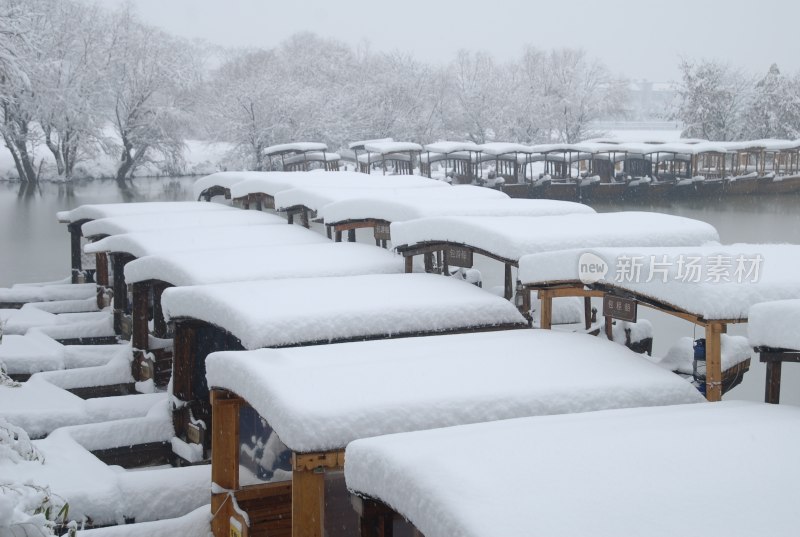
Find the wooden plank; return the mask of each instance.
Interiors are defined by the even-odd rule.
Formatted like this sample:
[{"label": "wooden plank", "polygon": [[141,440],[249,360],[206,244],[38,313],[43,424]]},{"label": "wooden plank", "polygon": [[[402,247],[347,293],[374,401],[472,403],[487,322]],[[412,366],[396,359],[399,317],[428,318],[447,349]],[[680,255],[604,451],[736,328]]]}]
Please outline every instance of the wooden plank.
[{"label": "wooden plank", "polygon": [[708,324],[705,329],[706,339],[706,396],[707,400],[716,402],[721,400],[722,392],[721,348],[721,335],[723,332],[723,324],[716,322]]},{"label": "wooden plank", "polygon": [[212,413],[212,423],[211,440],[212,444],[211,471],[211,481],[224,489],[232,491],[239,490],[239,412],[243,401],[238,397],[226,391],[214,389],[211,393]]},{"label": "wooden plank", "polygon": [[413,258],[412,256],[408,256],[404,258],[405,264],[405,273],[411,273],[413,270]]},{"label": "wooden plank", "polygon": [[344,465],[344,450],[334,450],[334,451],[307,453],[293,453],[292,466],[293,470],[313,470],[321,468],[332,469],[343,469]]},{"label": "wooden plank", "polygon": [[394,511],[383,503],[375,500],[361,498],[355,495],[351,495],[351,504],[359,517],[360,533],[360,537],[392,537],[393,533],[393,529]]},{"label": "wooden plank", "polygon": [[175,328],[174,347],[173,368],[174,372],[173,377],[173,392],[181,401],[192,401],[192,395],[191,380],[192,376],[196,329],[191,323],[185,322],[177,322]]},{"label": "wooden plank", "polygon": [[154,326],[153,331],[153,335],[157,338],[167,339],[168,335],[168,327],[164,315],[161,301],[163,293],[167,288],[171,287],[171,285],[162,281],[155,281],[152,283],[153,301],[153,322]]},{"label": "wooden plank", "polygon": [[292,471],[292,537],[324,537],[324,472],[311,470],[303,470],[297,469]]},{"label": "wooden plank", "polygon": [[70,236],[71,266],[71,282],[75,284],[80,282],[82,270],[81,233],[81,224],[86,221],[81,221],[69,224],[68,229]]},{"label": "wooden plank", "polygon": [[[512,277],[512,265],[507,262],[504,266],[504,297],[508,300],[512,300],[513,296],[514,287]],[[471,255],[470,260],[471,262]]]},{"label": "wooden plank", "polygon": [[108,260],[107,252],[99,252],[95,254],[96,263],[96,271],[95,280],[98,286],[108,287],[109,283]]}]

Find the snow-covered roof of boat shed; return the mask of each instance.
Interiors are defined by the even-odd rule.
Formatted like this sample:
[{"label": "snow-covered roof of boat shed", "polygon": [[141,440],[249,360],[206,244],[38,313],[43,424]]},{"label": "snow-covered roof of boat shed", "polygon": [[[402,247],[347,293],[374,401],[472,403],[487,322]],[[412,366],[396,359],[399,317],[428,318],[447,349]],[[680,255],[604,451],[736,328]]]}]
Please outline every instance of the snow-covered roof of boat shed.
[{"label": "snow-covered roof of boat shed", "polygon": [[281,153],[292,152],[321,151],[327,151],[327,144],[319,142],[292,142],[294,143],[277,144],[266,148],[262,151],[266,156],[277,155]]},{"label": "snow-covered roof of boat shed", "polygon": [[611,290],[626,291],[710,320],[724,320],[747,319],[750,307],[756,303],[787,298],[800,298],[800,278],[793,264],[800,258],[800,245],[754,244],[739,244],[727,245],[711,244],[699,247],[668,247],[667,242],[655,247],[601,248],[589,246],[579,250],[566,250],[528,255],[519,261],[519,279],[523,284],[537,286],[562,282],[580,282],[582,264],[591,263],[608,267],[606,275],[593,273],[583,277]]},{"label": "snow-covered roof of boat shed", "polygon": [[211,249],[219,249],[217,254],[222,262],[225,257],[224,249],[233,248],[255,247],[295,244],[329,243],[330,241],[320,234],[299,226],[284,225],[280,226],[268,225],[255,225],[216,227],[195,227],[167,230],[153,230],[142,232],[113,235],[83,246],[86,253],[109,252],[118,252],[131,254],[136,257],[196,250],[203,250],[207,252]]},{"label": "snow-covered roof of boat shed", "polygon": [[432,334],[438,332],[513,324],[527,326],[524,318],[510,302],[463,281],[432,274],[388,274],[322,278],[314,278],[245,282],[171,288],[165,291],[161,301],[167,318],[192,318],[218,326],[239,338],[246,349],[326,342],[351,338],[393,336],[421,333]]},{"label": "snow-covered roof of boat shed", "polygon": [[231,194],[233,198],[237,198],[258,193],[273,196],[280,191],[302,187],[372,188],[448,187],[448,183],[427,178],[412,175],[398,176],[371,174],[348,171],[329,172],[316,170],[308,172],[286,172],[272,173],[267,176],[248,179],[231,186]]},{"label": "snow-covered roof of boat shed", "polygon": [[274,172],[237,171],[230,171],[226,172],[217,172],[200,178],[193,183],[193,191],[194,199],[198,199],[207,191],[212,188],[216,187],[230,190],[233,185],[247,179],[261,177]]},{"label": "snow-covered roof of boat shed", "polygon": [[516,262],[526,254],[574,248],[585,248],[607,246],[695,246],[719,240],[719,235],[713,226],[702,221],[659,213],[637,212],[627,212],[530,217],[471,217],[449,216],[424,218],[391,224],[392,243],[400,250],[430,242],[444,242],[466,245],[477,248],[501,258]]},{"label": "snow-covered roof of boat shed", "polygon": [[381,138],[379,139],[374,139],[358,141],[350,142],[348,145],[348,149],[353,150],[363,150],[366,144],[377,143],[394,142],[393,138]]},{"label": "snow-covered roof of boat shed", "polygon": [[145,214],[159,214],[195,211],[214,211],[231,209],[228,206],[190,201],[182,202],[151,202],[96,204],[83,205],[68,211],[61,211],[57,213],[58,221],[62,223],[70,223],[79,221],[121,216]]},{"label": "snow-covered roof of boat shed", "polygon": [[82,232],[84,236],[89,237],[101,235],[112,235],[144,231],[157,230],[165,231],[171,229],[200,228],[251,225],[286,225],[286,220],[276,215],[264,213],[257,211],[248,211],[232,208],[227,211],[193,211],[180,213],[133,215],[98,219],[90,221],[82,225]]},{"label": "snow-covered roof of boat shed", "polygon": [[[389,251],[369,245],[354,243],[330,243],[319,243],[253,246],[215,250],[202,250],[146,256],[128,263],[125,267],[125,280],[129,283],[151,280],[161,280],[177,286],[200,285],[215,283],[291,278],[342,276],[366,274],[399,273],[404,272],[404,264],[401,257]],[[285,226],[292,229],[297,226]]]},{"label": "snow-covered roof of boat shed", "polygon": [[438,197],[445,197],[454,187],[450,187],[447,183],[436,181],[448,188],[420,188],[412,184],[405,187],[379,188],[370,187],[352,188],[343,187],[341,188],[320,186],[316,187],[302,187],[280,191],[274,195],[276,209],[280,210],[298,206],[303,206],[315,212],[332,203],[357,198],[378,198],[385,199],[403,195],[407,193],[412,193],[422,196],[430,193]]},{"label": "snow-covered roof of boat shed", "polygon": [[414,151],[422,151],[422,146],[419,144],[411,142],[402,142],[388,141],[386,142],[372,142],[364,144],[364,149],[369,152],[384,155],[394,153]]},{"label": "snow-covered roof of boat shed", "polygon": [[[433,196],[429,198],[404,196],[380,197],[358,198],[332,203],[322,208],[318,214],[328,224],[353,220],[383,220],[389,222],[399,222],[434,216],[545,216],[565,214],[594,213],[593,209],[585,205],[568,201],[476,197],[452,198]],[[455,187],[450,190],[456,190],[463,187]],[[483,189],[492,192],[498,192],[491,189]]]},{"label": "snow-covered roof of boat shed", "polygon": [[[408,520],[426,537],[515,537],[526,535],[614,537],[633,533],[658,537],[694,534],[791,536],[795,535],[800,519],[792,494],[800,475],[797,465],[788,463],[796,457],[796,443],[800,433],[800,409],[793,406],[732,401],[713,403],[625,409],[509,420],[370,438],[350,443],[345,454],[345,474],[348,490],[382,501]],[[712,464],[688,463],[699,443],[714,456]],[[759,490],[756,505],[752,487],[758,483],[770,483]],[[489,469],[479,465],[488,457],[492,462]]]},{"label": "snow-covered roof of boat shed", "polygon": [[380,435],[528,416],[590,411],[623,407],[696,403],[704,401],[695,388],[674,374],[652,364],[621,345],[580,334],[528,329],[373,341],[299,348],[213,353],[206,360],[208,386],[231,390],[246,400],[268,422],[288,448],[298,452],[325,451],[344,448],[352,440]]},{"label": "snow-covered roof of boat shed", "polygon": [[800,304],[800,299],[788,299],[757,303],[750,308],[748,320],[748,337],[751,345],[755,347],[761,346],[777,349],[787,349],[800,351]]},{"label": "snow-covered roof of boat shed", "polygon": [[341,159],[341,157],[338,153],[330,152],[323,152],[311,151],[295,155],[285,158],[284,163],[287,164],[293,164],[301,162],[333,162]]},{"label": "snow-covered roof of boat shed", "polygon": [[424,150],[429,152],[447,154],[457,152],[472,152],[480,150],[479,146],[473,142],[442,141],[424,145]]},{"label": "snow-covered roof of boat shed", "polygon": [[478,150],[485,154],[496,156],[511,153],[519,153],[528,154],[532,152],[531,147],[523,144],[502,142],[488,142],[490,143],[485,143],[478,146]]}]

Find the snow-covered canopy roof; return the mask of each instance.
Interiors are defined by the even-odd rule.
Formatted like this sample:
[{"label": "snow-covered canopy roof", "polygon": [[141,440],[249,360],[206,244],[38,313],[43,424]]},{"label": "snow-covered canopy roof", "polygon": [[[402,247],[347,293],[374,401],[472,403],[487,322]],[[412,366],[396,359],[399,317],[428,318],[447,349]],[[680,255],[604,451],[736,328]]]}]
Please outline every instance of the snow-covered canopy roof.
[{"label": "snow-covered canopy roof", "polygon": [[[196,250],[205,251],[211,257],[219,257],[221,263],[225,258],[224,249],[232,248],[259,247],[292,244],[330,243],[324,236],[299,226],[284,225],[280,226],[268,225],[253,225],[205,228],[187,228],[162,231],[158,230],[109,236],[85,246],[84,251],[88,253],[107,252],[116,252],[127,253],[136,257]],[[217,249],[217,253],[211,254],[209,249]]]},{"label": "snow-covered canopy roof", "polygon": [[[595,212],[590,207],[578,203],[553,200],[512,199],[505,197],[490,198],[480,197],[454,197],[440,196],[422,197],[402,196],[398,197],[380,197],[358,198],[332,203],[322,208],[318,214],[329,224],[351,220],[363,220],[370,219],[400,222],[434,216],[540,216],[566,214],[589,213]],[[435,193],[461,190],[465,187],[454,187],[447,190],[437,189]],[[490,192],[499,192],[481,187],[474,187]]]},{"label": "snow-covered canopy roof", "polygon": [[[793,494],[800,472],[796,464],[786,464],[796,456],[797,439],[800,435],[800,407],[731,401],[715,403],[627,409],[518,419],[358,440],[347,447],[345,473],[348,490],[387,503],[427,537],[517,537],[525,535],[616,537],[633,533],[658,537],[705,533],[710,530],[717,535],[746,535],[794,536],[799,519]],[[714,453],[713,464],[697,463],[698,442],[703,443],[700,452]],[[752,488],[762,482],[770,485],[758,489],[757,501]],[[476,466],[477,461],[487,461],[487,467]]]},{"label": "snow-covered canopy roof", "polygon": [[760,303],[754,305],[750,308],[748,320],[748,337],[751,345],[755,347],[760,346],[782,349],[788,349],[800,351],[800,310],[800,299],[787,299]]},{"label": "snow-covered canopy roof", "polygon": [[229,389],[245,399],[270,425],[289,448],[300,453],[344,448],[352,440],[387,434],[527,416],[579,412],[622,407],[696,403],[703,400],[695,388],[672,373],[650,363],[621,345],[584,335],[542,330],[512,330],[491,332],[362,342],[299,348],[213,353],[206,360],[208,386]]},{"label": "snow-covered canopy roof", "polygon": [[70,223],[79,221],[132,215],[149,214],[153,215],[195,211],[201,212],[207,211],[227,210],[231,208],[224,205],[195,202],[154,202],[120,203],[100,204],[82,205],[74,209],[57,213],[58,222]]},{"label": "snow-covered canopy roof", "polygon": [[479,146],[473,142],[443,141],[432,143],[424,146],[424,150],[429,152],[447,154],[457,152],[472,152],[480,150]]},{"label": "snow-covered canopy roof", "polygon": [[604,277],[595,272],[586,274],[584,278],[614,289],[628,291],[707,319],[747,319],[749,308],[756,303],[787,298],[800,298],[800,277],[793,265],[800,256],[800,245],[742,244],[726,245],[712,244],[700,247],[670,247],[665,243],[661,247],[599,248],[589,246],[579,250],[565,250],[524,256],[520,261],[519,279],[523,284],[538,285],[580,280],[582,264],[592,263],[609,267]]},{"label": "snow-covered canopy roof", "polygon": [[292,152],[323,151],[327,151],[327,144],[318,142],[295,142],[291,143],[280,144],[267,147],[263,151],[266,156],[276,155],[281,153]]},{"label": "snow-covered canopy roof", "polygon": [[292,279],[171,288],[165,291],[161,301],[167,318],[193,318],[221,327],[240,339],[246,349],[286,346],[362,337],[381,337],[417,333],[431,333],[512,323],[525,325],[524,318],[510,302],[463,281],[431,274],[391,274],[322,278]]},{"label": "snow-covered canopy roof", "polygon": [[348,145],[348,149],[355,150],[363,150],[366,144],[377,143],[394,142],[393,138],[381,138],[379,139],[374,139],[366,140],[351,142]]},{"label": "snow-covered canopy roof", "polygon": [[317,170],[308,172],[286,172],[272,173],[267,176],[249,179],[236,184],[231,187],[231,194],[234,199],[251,194],[265,194],[273,196],[280,191],[302,187],[372,188],[442,187],[448,187],[447,183],[417,176],[388,176],[347,171],[330,172]]},{"label": "snow-covered canopy roof", "polygon": [[422,151],[422,146],[419,144],[411,142],[400,142],[390,141],[382,142],[370,142],[364,144],[364,149],[369,152],[384,155],[392,153],[415,151]]},{"label": "snow-covered canopy roof", "polygon": [[278,192],[275,196],[275,208],[282,209],[297,206],[303,206],[315,211],[319,211],[331,204],[353,200],[427,199],[447,200],[452,199],[479,198],[485,199],[496,198],[509,198],[506,194],[491,189],[469,185],[457,186],[450,186],[447,182],[435,181],[441,188],[420,188],[414,183],[400,187],[379,188],[371,186],[362,188],[304,187]]},{"label": "snow-covered canopy roof", "polygon": [[[148,256],[132,261],[125,266],[125,280],[129,283],[151,280],[161,280],[177,286],[198,285],[216,283],[276,279],[358,275],[363,274],[400,273],[404,272],[404,264],[401,257],[386,250],[365,244],[349,243],[332,243],[327,241],[322,243],[252,246],[214,250],[210,249]],[[285,226],[290,229],[296,226]]]},{"label": "snow-covered canopy roof", "polygon": [[194,182],[193,187],[193,191],[194,199],[199,199],[201,195],[211,188],[217,187],[229,190],[235,184],[244,180],[267,176],[273,172],[237,171],[229,171],[227,172],[218,172],[202,177]]},{"label": "snow-covered canopy roof", "polygon": [[516,261],[526,254],[574,248],[585,248],[607,246],[695,246],[720,239],[717,232],[710,224],[696,220],[659,213],[635,212],[620,212],[595,214],[571,214],[556,216],[524,217],[459,217],[449,216],[424,218],[391,224],[391,235],[395,247],[411,246],[427,242],[445,242],[469,245],[508,260]]},{"label": "snow-covered canopy roof", "polygon": [[483,153],[496,156],[511,153],[522,153],[527,154],[532,152],[531,147],[523,144],[500,142],[491,142],[479,145],[478,149]]},{"label": "snow-covered canopy roof", "polygon": [[285,158],[284,163],[287,164],[293,164],[301,162],[332,162],[340,160],[341,156],[337,153],[333,153],[312,151],[313,152],[307,152]]},{"label": "snow-covered canopy roof", "polygon": [[257,211],[247,211],[230,208],[226,211],[193,211],[176,213],[133,215],[96,219],[82,225],[82,234],[87,237],[157,230],[165,231],[172,229],[221,227],[249,225],[286,225],[286,220],[276,215],[264,213]]},{"label": "snow-covered canopy roof", "polygon": [[422,153],[419,160],[424,163],[431,163],[450,160],[460,160],[473,162],[480,161],[479,157],[480,153],[464,151],[455,151],[457,152],[445,153]]}]

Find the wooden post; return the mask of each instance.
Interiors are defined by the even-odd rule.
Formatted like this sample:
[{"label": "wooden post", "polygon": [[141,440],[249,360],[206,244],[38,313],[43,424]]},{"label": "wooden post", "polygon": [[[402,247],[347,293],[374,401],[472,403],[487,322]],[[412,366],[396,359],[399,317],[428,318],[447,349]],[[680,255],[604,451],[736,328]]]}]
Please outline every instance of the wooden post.
[{"label": "wooden post", "polygon": [[81,224],[84,222],[75,222],[68,225],[68,230],[70,234],[71,262],[71,283],[75,284],[79,283],[82,270],[81,245]]},{"label": "wooden post", "polygon": [[342,230],[338,229],[335,232],[335,242],[342,242]]},{"label": "wooden post", "polygon": [[766,369],[765,403],[779,404],[780,400],[781,379],[782,361],[767,361]]},{"label": "wooden post", "polygon": [[326,225],[326,233],[327,237],[329,240],[332,239],[332,232],[331,225]]},{"label": "wooden post", "polygon": [[552,296],[550,292],[545,290],[539,290],[538,295],[541,303],[540,320],[540,328],[545,329],[552,329]]},{"label": "wooden post", "polygon": [[154,330],[153,335],[157,338],[166,339],[168,334],[167,323],[164,316],[161,300],[164,290],[171,286],[163,282],[157,281],[152,283],[153,295],[153,318]]},{"label": "wooden post", "polygon": [[292,477],[292,537],[324,537],[324,472],[320,469],[293,468]]},{"label": "wooden post", "polygon": [[610,316],[606,316],[604,317],[605,323],[605,332],[606,336],[609,341],[613,341],[613,320]]},{"label": "wooden post", "polygon": [[[212,418],[212,444],[211,481],[219,487],[228,491],[235,491],[239,489],[239,413],[242,400],[229,392],[218,390],[212,390],[210,395],[213,407]],[[212,530],[215,535],[227,535],[229,528],[229,516],[230,510],[221,508],[226,501],[234,501],[225,493],[212,494],[211,503],[212,514],[216,514],[211,522]]]},{"label": "wooden post", "polygon": [[584,299],[584,306],[585,326],[585,330],[591,328],[591,297],[587,296]]},{"label": "wooden post", "polygon": [[105,301],[105,292],[109,284],[108,263],[108,258],[106,252],[100,252],[96,254],[96,272],[97,294],[96,296],[98,309],[102,309],[106,306]]},{"label": "wooden post", "polygon": [[513,297],[512,265],[507,263],[505,265],[504,292],[504,296],[507,300],[511,300]]},{"label": "wooden post", "polygon": [[404,258],[405,264],[405,273],[411,273],[413,270],[413,256],[409,255]]},{"label": "wooden post", "polygon": [[113,321],[115,334],[122,335],[122,320],[128,305],[127,289],[124,277],[124,266],[127,260],[124,254],[111,254],[111,262],[114,279],[113,288]]},{"label": "wooden post", "polygon": [[174,347],[173,370],[173,394],[179,399],[186,402],[191,401],[193,396],[192,391],[191,384],[195,346],[195,327],[189,323],[183,322],[177,322],[175,328]]},{"label": "wooden post", "polygon": [[310,227],[309,222],[309,217],[307,208],[303,207],[302,209],[301,216],[301,223],[303,227],[308,228]]},{"label": "wooden post", "polygon": [[722,394],[721,348],[721,335],[724,331],[722,323],[714,322],[707,324],[705,329],[706,341],[706,397],[708,401],[720,401]]},{"label": "wooden post", "polygon": [[134,349],[144,350],[149,348],[148,341],[149,330],[148,325],[148,309],[150,285],[146,282],[137,282],[132,285],[133,290],[132,319],[132,333],[131,344]]},{"label": "wooden post", "polygon": [[356,242],[356,229],[354,228],[348,230],[348,242]]}]

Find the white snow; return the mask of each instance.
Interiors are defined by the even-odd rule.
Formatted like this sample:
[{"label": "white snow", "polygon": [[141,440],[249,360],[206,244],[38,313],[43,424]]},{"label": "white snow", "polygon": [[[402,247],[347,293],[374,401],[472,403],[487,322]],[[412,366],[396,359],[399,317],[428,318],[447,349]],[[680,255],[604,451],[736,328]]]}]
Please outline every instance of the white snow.
[{"label": "white snow", "polygon": [[[518,537],[522,535],[617,537],[621,535],[645,535],[655,537],[718,535],[741,537],[758,535],[795,536],[800,518],[793,495],[800,472],[795,456],[797,439],[800,434],[800,409],[793,406],[738,402],[614,410],[571,415],[528,418],[360,440],[347,446],[345,470],[348,489],[385,502],[416,526],[427,537]],[[768,484],[754,493],[754,483]]]},{"label": "white snow", "polygon": [[327,151],[327,144],[319,142],[293,142],[291,143],[287,143],[270,146],[263,150],[264,155],[269,156],[278,153],[290,151],[298,152],[313,151]]},{"label": "white snow", "polygon": [[238,198],[251,194],[266,194],[272,196],[283,190],[304,187],[366,188],[407,188],[450,187],[447,183],[427,178],[416,176],[386,176],[375,174],[366,174],[350,171],[329,172],[316,170],[308,172],[273,172],[246,179],[231,186],[231,194],[233,199]]},{"label": "white snow", "polygon": [[149,214],[153,215],[160,214],[168,214],[197,211],[201,212],[221,210],[229,208],[222,205],[188,201],[190,202],[148,202],[126,203],[94,204],[82,205],[72,210],[57,212],[58,222],[67,223],[76,222],[82,220],[91,220],[112,217]]},{"label": "white snow", "polygon": [[379,155],[387,155],[392,153],[396,153],[422,150],[422,146],[419,144],[411,142],[379,141],[374,141],[364,144],[364,149],[371,153],[376,153]]},{"label": "white snow", "polygon": [[84,236],[89,237],[104,235],[113,235],[125,233],[174,229],[182,229],[239,226],[246,225],[273,225],[286,224],[285,219],[273,214],[264,213],[259,211],[247,211],[230,208],[226,211],[173,213],[153,215],[134,215],[93,220],[82,225],[82,232]]},{"label": "white snow", "polygon": [[31,374],[36,372],[63,368],[64,360],[64,346],[43,334],[32,333],[24,335],[12,335],[4,336],[0,349],[0,362],[8,374]]},{"label": "white snow", "polygon": [[288,448],[300,452],[323,451],[342,448],[355,439],[392,433],[527,416],[590,411],[600,409],[689,403],[703,401],[696,389],[682,379],[651,364],[626,348],[588,335],[529,329],[339,344],[314,347],[214,353],[206,359],[208,386],[229,389],[242,397],[271,425]]},{"label": "white snow", "polygon": [[363,149],[366,144],[375,143],[390,142],[394,142],[393,138],[383,138],[379,139],[372,139],[368,140],[356,141],[348,143],[348,149]]},{"label": "white snow", "polygon": [[137,257],[193,251],[203,251],[218,258],[221,263],[224,258],[223,250],[230,249],[251,247],[255,248],[280,245],[326,243],[331,242],[323,236],[300,226],[285,225],[279,226],[270,225],[238,226],[215,228],[193,228],[174,230],[140,232],[110,236],[84,246],[87,253],[105,252],[125,252]]},{"label": "white snow", "polygon": [[[608,266],[608,271],[601,280],[598,274],[595,280],[606,286],[634,292],[707,319],[747,319],[749,307],[759,302],[789,298],[800,298],[800,280],[793,265],[800,256],[800,245],[758,244],[709,245],[702,247],[669,247],[665,241],[663,247],[594,248],[535,254],[520,259],[519,279],[524,284],[536,285],[579,280],[579,263],[587,260]],[[640,278],[629,278],[633,264],[639,265]],[[747,277],[748,270],[758,262],[758,268],[751,277]],[[741,257],[741,272],[736,271]],[[690,261],[697,270],[688,268]]]},{"label": "white snow", "polygon": [[487,155],[497,156],[510,153],[532,153],[532,147],[516,143],[494,142],[485,143],[478,146],[479,151]]},{"label": "white snow", "polygon": [[424,150],[433,153],[447,154],[457,152],[471,152],[480,151],[480,146],[472,142],[442,141],[424,145]]},{"label": "white snow", "polygon": [[512,304],[465,282],[432,274],[385,274],[340,277],[295,279],[232,283],[170,288],[161,296],[164,313],[168,319],[193,318],[219,326],[239,338],[246,349],[292,345],[357,337],[394,336],[418,332],[434,333],[449,330],[514,323],[524,324],[524,319]]},{"label": "white snow", "polygon": [[0,288],[0,302],[17,303],[37,302],[87,299],[95,296],[96,288],[95,284],[59,284],[57,285],[38,286],[26,285],[15,285],[10,288]]},{"label": "white snow", "polygon": [[[595,213],[590,207],[574,202],[551,200],[512,199],[507,198],[478,196],[472,197],[459,195],[452,198],[437,195],[427,198],[424,194],[418,196],[404,195],[389,197],[378,196],[362,197],[335,202],[325,206],[318,213],[328,224],[352,220],[373,219],[398,222],[436,216],[540,216],[585,213]],[[455,186],[450,189],[437,189],[435,193],[458,192],[469,185]],[[480,191],[500,192],[492,189],[481,187],[471,187]]]},{"label": "white snow", "polygon": [[211,516],[211,510],[210,505],[204,505],[181,517],[170,519],[87,530],[77,532],[77,537],[174,537],[178,535],[197,537],[212,537],[210,526]]},{"label": "white snow", "polygon": [[166,393],[140,394],[89,399],[85,400],[50,382],[40,373],[18,387],[10,387],[0,386],[0,416],[21,427],[32,437],[43,437],[59,427],[100,422],[146,416],[149,410],[156,404],[166,404]]},{"label": "white snow", "polygon": [[800,350],[800,298],[790,300],[777,300],[755,304],[750,309],[748,320],[748,336],[750,344],[754,347],[761,346],[781,349]]},{"label": "white snow", "polygon": [[329,162],[341,160],[341,156],[337,153],[331,152],[322,152],[312,151],[283,158],[283,164],[293,164],[306,161],[311,162]]},{"label": "white snow", "polygon": [[395,247],[413,245],[429,241],[443,241],[468,245],[479,248],[503,258],[516,261],[526,254],[581,247],[622,246],[692,246],[719,240],[718,232],[710,225],[701,221],[658,213],[632,212],[595,214],[573,214],[556,216],[522,217],[432,217],[404,222],[391,223],[391,234]]},{"label": "white snow", "polygon": [[403,258],[386,250],[365,244],[324,242],[317,244],[274,246],[183,252],[143,257],[125,265],[125,280],[129,283],[150,280],[160,280],[179,286],[285,278],[295,278],[386,273],[400,273],[404,271]]},{"label": "white snow", "polygon": [[[401,185],[395,188],[367,187],[352,188],[346,187],[324,187],[320,186],[292,188],[275,193],[275,207],[279,210],[297,206],[303,206],[314,211],[319,211],[331,204],[341,202],[353,200],[377,200],[382,201],[400,199],[440,200],[489,199],[508,198],[508,196],[500,191],[469,185],[440,188],[419,188],[413,185]],[[448,183],[439,183],[446,186]]]}]

